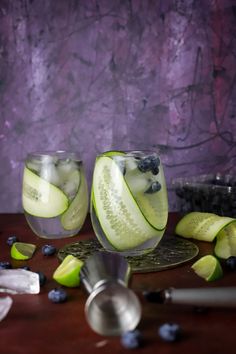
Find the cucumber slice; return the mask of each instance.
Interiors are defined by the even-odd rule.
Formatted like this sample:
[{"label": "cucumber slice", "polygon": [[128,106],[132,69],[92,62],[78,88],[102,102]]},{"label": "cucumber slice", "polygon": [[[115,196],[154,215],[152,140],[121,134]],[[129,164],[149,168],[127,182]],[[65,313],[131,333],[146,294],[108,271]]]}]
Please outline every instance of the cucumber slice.
[{"label": "cucumber slice", "polygon": [[[167,192],[164,175],[163,169],[160,165],[158,176],[154,179],[161,184],[161,188],[159,191],[152,194],[145,193],[141,192],[136,194],[134,190],[133,196],[139,206],[140,209],[144,216],[147,220],[155,229],[160,230],[164,230],[166,226],[168,217],[168,201]],[[129,185],[132,193],[132,185],[130,180]],[[144,177],[143,178],[145,181]]]},{"label": "cucumber slice", "polygon": [[192,212],[185,215],[178,223],[175,230],[176,234],[186,238],[193,238],[199,240],[206,241],[210,242],[214,240],[219,231],[227,225],[236,220],[229,217],[223,217],[212,213]]},{"label": "cucumber slice", "polygon": [[80,177],[80,184],[79,189],[75,197],[72,201],[69,207],[66,211],[61,217],[61,223],[64,229],[67,230],[73,230],[81,227],[83,224],[87,215],[88,209],[88,193],[86,180],[84,174],[82,173]]},{"label": "cucumber slice", "polygon": [[100,156],[97,160],[94,170],[92,194],[92,202],[102,229],[108,240],[113,247],[119,251],[123,251],[134,248],[154,237],[162,237],[163,232],[160,233],[151,226],[147,221],[140,210],[127,185],[120,169],[116,162],[111,158],[107,156]]},{"label": "cucumber slice", "polygon": [[48,218],[55,217],[63,213],[67,209],[68,205],[68,200],[64,193],[59,189],[53,185],[38,176],[27,168],[24,169],[23,184],[23,190],[22,201],[24,210],[29,214],[34,216]]},{"label": "cucumber slice", "polygon": [[233,222],[220,231],[217,236],[216,240],[216,244],[214,250],[215,255],[220,258],[225,259],[229,258],[231,256],[236,256],[236,223],[234,222]]}]

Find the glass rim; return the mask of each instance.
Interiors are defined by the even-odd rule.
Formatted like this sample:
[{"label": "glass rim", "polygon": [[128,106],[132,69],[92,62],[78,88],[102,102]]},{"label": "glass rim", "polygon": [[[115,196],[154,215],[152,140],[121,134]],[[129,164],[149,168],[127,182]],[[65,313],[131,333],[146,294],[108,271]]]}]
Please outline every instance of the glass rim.
[{"label": "glass rim", "polygon": [[[110,155],[111,157],[113,156],[128,157],[133,157],[136,155],[140,155],[143,157],[153,155],[158,155],[156,156],[160,157],[160,151],[153,149],[126,149],[122,150],[106,150],[97,154],[97,157],[100,157],[104,155],[104,154],[113,153],[113,152],[115,153]],[[124,153],[125,153],[125,155],[121,155]],[[108,154],[107,156],[109,156]]]},{"label": "glass rim", "polygon": [[77,152],[66,150],[47,150],[43,151],[37,151],[29,152],[27,155],[27,160],[32,159],[36,159],[51,158],[67,159],[68,158],[74,160],[72,161],[82,162],[82,160]]}]

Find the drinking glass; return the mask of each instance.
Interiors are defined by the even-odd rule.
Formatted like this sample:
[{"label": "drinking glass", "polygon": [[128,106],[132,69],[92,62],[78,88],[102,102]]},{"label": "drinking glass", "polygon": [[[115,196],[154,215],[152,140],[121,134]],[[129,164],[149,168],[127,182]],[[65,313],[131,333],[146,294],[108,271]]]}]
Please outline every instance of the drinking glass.
[{"label": "drinking glass", "polygon": [[88,194],[87,183],[83,163],[78,157],[76,153],[61,151],[54,152],[32,153],[26,157],[23,177],[22,198],[22,203],[27,221],[32,230],[40,237],[49,239],[70,237],[76,235],[83,225],[88,211]]},{"label": "drinking glass", "polygon": [[96,158],[93,175],[91,198],[91,219],[94,231],[99,241],[107,251],[112,251],[119,252],[125,255],[132,256],[144,254],[152,251],[159,243],[164,233],[166,227],[168,216],[168,202],[166,184],[162,165],[160,157],[156,151],[109,151],[101,154]]}]

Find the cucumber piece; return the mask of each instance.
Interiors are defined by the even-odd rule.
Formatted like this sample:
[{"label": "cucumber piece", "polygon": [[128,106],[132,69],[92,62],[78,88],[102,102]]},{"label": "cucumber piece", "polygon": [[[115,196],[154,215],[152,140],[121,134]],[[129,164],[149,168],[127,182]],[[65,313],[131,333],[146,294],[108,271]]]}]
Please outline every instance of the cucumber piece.
[{"label": "cucumber piece", "polygon": [[219,216],[215,214],[211,213],[196,212],[192,212],[187,214],[180,220],[176,226],[175,233],[180,236],[187,238],[193,238],[199,240],[210,242],[213,241],[216,236],[220,231],[222,229],[227,225],[235,220],[235,219],[228,217]]},{"label": "cucumber piece", "polygon": [[97,160],[94,170],[92,194],[92,202],[99,222],[103,231],[111,245],[118,251],[124,251],[138,246],[154,237],[162,237],[163,232],[158,233],[147,221],[140,210],[127,185],[120,169],[116,162],[110,156],[100,156]]},{"label": "cucumber piece", "polygon": [[[164,230],[166,226],[168,217],[168,201],[167,192],[164,175],[163,169],[160,165],[158,176],[155,177],[155,181],[158,181],[161,185],[161,189],[153,194],[145,193],[142,191],[135,193],[135,190],[132,190],[132,182],[130,181],[129,185],[134,198],[136,201],[140,209],[144,216],[147,220],[155,229],[160,230]],[[145,181],[145,177],[141,177],[144,179]],[[146,186],[144,190],[148,188]],[[135,181],[135,176],[133,180]],[[143,174],[140,175],[143,176]],[[134,184],[135,187],[135,182]]]},{"label": "cucumber piece", "polygon": [[231,256],[236,256],[236,223],[234,222],[233,222],[220,231],[217,236],[216,240],[216,244],[214,250],[215,255],[220,258],[225,259],[229,258]]},{"label": "cucumber piece", "polygon": [[80,185],[77,193],[75,197],[72,201],[69,207],[61,217],[61,223],[64,229],[67,230],[74,230],[78,228],[82,227],[83,224],[87,215],[88,209],[88,194],[87,185],[85,177],[83,173],[81,173],[80,178]]},{"label": "cucumber piece", "polygon": [[68,205],[68,200],[65,194],[59,189],[50,183],[46,181],[31,171],[27,167],[24,169],[23,184],[23,188],[22,201],[24,210],[29,214],[34,216],[48,218],[55,217],[63,213],[67,209]]}]

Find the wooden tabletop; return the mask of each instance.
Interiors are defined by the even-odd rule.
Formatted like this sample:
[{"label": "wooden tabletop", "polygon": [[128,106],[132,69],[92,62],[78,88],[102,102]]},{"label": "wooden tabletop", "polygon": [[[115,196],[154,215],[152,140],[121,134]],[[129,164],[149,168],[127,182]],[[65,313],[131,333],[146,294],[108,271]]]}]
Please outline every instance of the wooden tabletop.
[{"label": "wooden tabletop", "polygon": [[[101,353],[105,354],[124,353],[129,350],[122,347],[119,337],[107,337],[101,336],[92,331],[86,321],[84,313],[84,306],[88,295],[82,285],[78,288],[67,289],[69,297],[67,302],[62,304],[53,304],[48,299],[48,292],[57,286],[56,282],[52,279],[52,275],[59,263],[57,256],[46,257],[41,254],[41,246],[50,242],[34,235],[28,226],[23,215],[19,214],[1,214],[0,219],[0,261],[10,261],[14,268],[24,265],[28,265],[32,271],[43,271],[47,277],[47,281],[38,295],[14,295],[12,308],[5,319],[0,324],[0,354],[70,354]],[[142,308],[142,318],[138,327],[143,335],[145,342],[142,348],[132,350],[132,352],[147,353],[182,353],[201,354],[206,353],[223,354],[236,353],[236,310],[219,308],[212,308],[202,312],[191,306],[181,305],[164,305],[149,303],[142,296],[143,290],[172,287],[213,287],[236,286],[236,272],[229,271],[224,267],[224,278],[208,284],[190,269],[192,261],[170,270],[141,274],[133,274],[130,285],[141,300]],[[16,261],[10,259],[10,249],[6,242],[7,238],[14,233],[21,241],[35,243],[37,246],[37,250],[32,259],[27,261]],[[166,322],[175,322],[181,326],[183,335],[179,341],[174,343],[163,342],[157,334],[159,326]],[[65,244],[88,238],[95,237],[88,218],[79,235],[72,238],[49,241],[59,249]],[[173,234],[174,227],[179,218],[178,214],[171,213],[169,217],[167,234]],[[198,257],[212,252],[212,244],[201,242],[197,242],[200,252]]]}]

